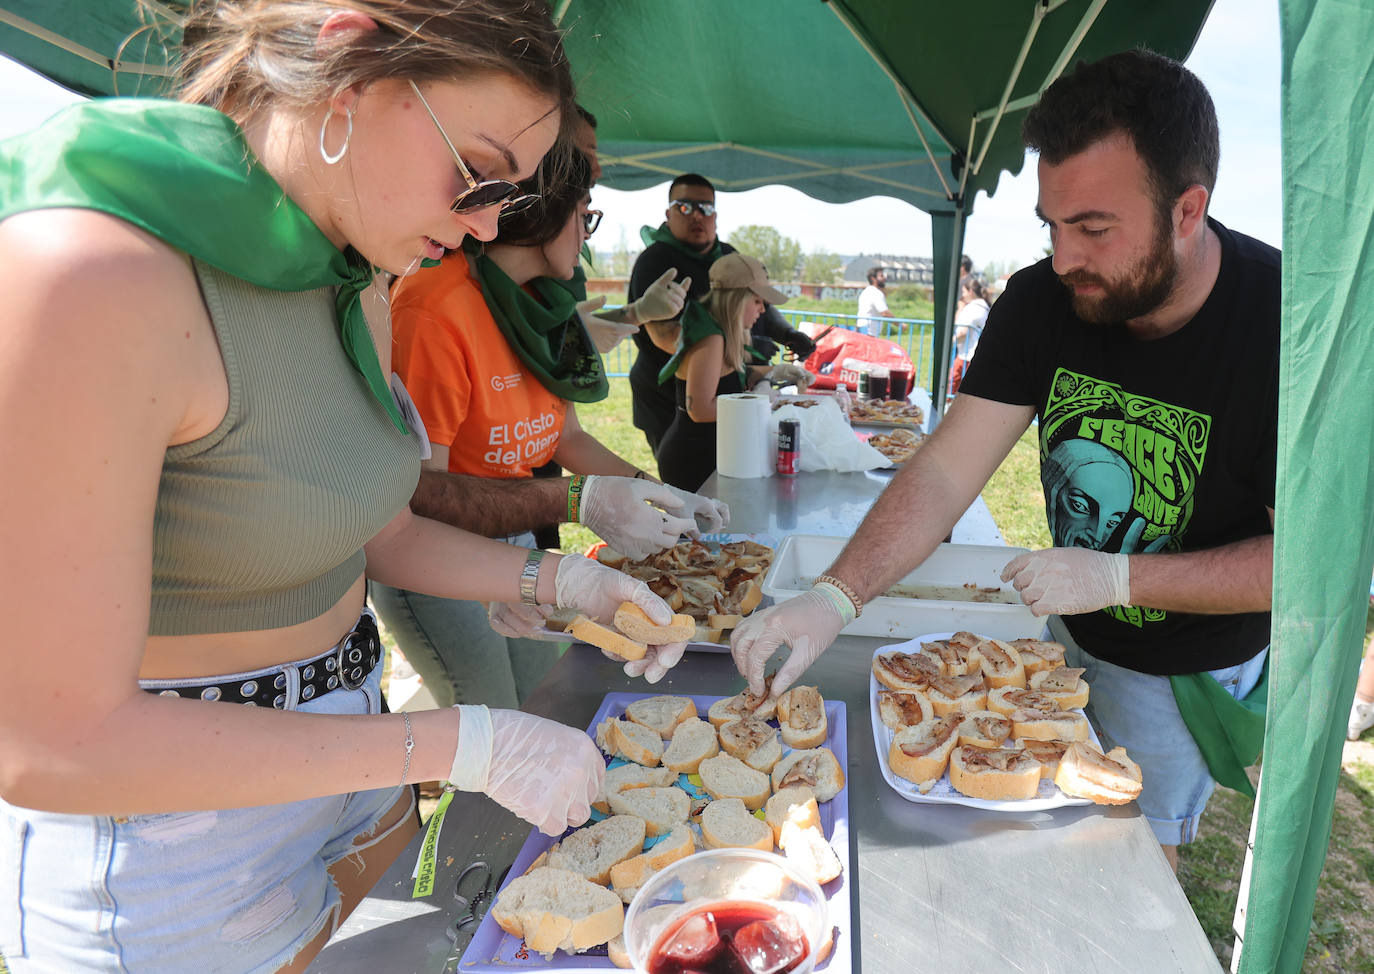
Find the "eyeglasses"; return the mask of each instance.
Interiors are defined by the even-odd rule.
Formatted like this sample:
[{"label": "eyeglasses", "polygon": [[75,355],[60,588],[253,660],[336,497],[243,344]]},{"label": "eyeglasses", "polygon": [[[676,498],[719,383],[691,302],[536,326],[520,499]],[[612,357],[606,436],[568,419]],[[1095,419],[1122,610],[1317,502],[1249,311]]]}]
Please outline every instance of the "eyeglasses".
[{"label": "eyeglasses", "polygon": [[586,211],[582,217],[586,236],[590,237],[597,229],[603,217],[603,211],[592,209]]},{"label": "eyeglasses", "polygon": [[669,206],[677,209],[680,214],[685,217],[690,217],[694,210],[706,218],[714,215],[716,211],[715,203],[683,199],[670,201]]},{"label": "eyeglasses", "polygon": [[501,205],[501,216],[517,211],[535,202],[540,198],[538,194],[517,195],[523,191],[518,184],[505,179],[476,180],[462,159],[439,121],[414,81],[409,81],[410,86],[433,122],[451,153],[457,168],[469,188],[455,197],[449,208],[455,213],[470,213],[495,205]]}]

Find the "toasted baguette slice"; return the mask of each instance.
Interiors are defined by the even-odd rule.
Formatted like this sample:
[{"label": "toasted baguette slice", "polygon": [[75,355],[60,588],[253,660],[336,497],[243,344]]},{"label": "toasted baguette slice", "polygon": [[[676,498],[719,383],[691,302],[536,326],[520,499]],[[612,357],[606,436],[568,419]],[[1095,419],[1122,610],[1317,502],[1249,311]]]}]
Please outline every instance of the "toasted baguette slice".
[{"label": "toasted baguette slice", "polygon": [[689,615],[675,614],[666,626],[653,623],[641,607],[632,602],[623,602],[616,611],[613,620],[616,628],[636,642],[652,645],[682,642],[692,639],[697,624]]},{"label": "toasted baguette slice", "polygon": [[1065,648],[1061,643],[1025,638],[1011,641],[1010,645],[1014,647],[1021,656],[1028,676],[1041,671],[1054,669],[1065,664]]},{"label": "toasted baguette slice", "polygon": [[697,709],[691,697],[664,695],[657,695],[632,701],[626,706],[625,717],[629,720],[650,728],[666,740],[672,738],[675,728],[685,721],[697,716]]},{"label": "toasted baguette slice", "polygon": [[718,643],[728,642],[723,637],[723,630],[719,627],[710,627],[697,624],[691,641],[709,643]]},{"label": "toasted baguette slice", "polygon": [[721,630],[733,629],[739,626],[742,622],[744,617],[740,614],[713,614],[708,615],[707,622],[710,627]]},{"label": "toasted baguette slice", "polygon": [[820,884],[826,883],[842,874],[842,866],[832,847],[818,826],[808,827],[789,821],[783,825],[778,843],[786,858],[797,868]]},{"label": "toasted baguette slice", "polygon": [[737,758],[758,772],[769,773],[782,756],[783,748],[777,731],[764,721],[752,716],[745,716],[721,725],[718,732],[721,748],[725,753]]},{"label": "toasted baguette slice", "polygon": [[1000,748],[1010,738],[1013,727],[1011,719],[990,711],[975,711],[965,715],[958,729],[958,744],[963,745],[971,745],[984,748]]},{"label": "toasted baguette slice", "polygon": [[1014,800],[1031,798],[1037,794],[1041,775],[1041,765],[1033,758],[1019,750],[981,748],[970,745],[961,745],[951,753],[948,771],[951,786],[957,791],[970,797],[992,800]]},{"label": "toasted baguette slice", "polygon": [[583,615],[574,619],[568,630],[574,638],[612,653],[626,660],[641,660],[647,652],[647,644],[638,642],[613,629],[595,622]]},{"label": "toasted baguette slice", "polygon": [[607,957],[617,969],[631,969],[633,965],[622,933],[607,942]]},{"label": "toasted baguette slice", "polygon": [[751,614],[761,602],[763,593],[758,580],[750,579],[745,585],[739,601],[739,615],[744,616]]},{"label": "toasted baguette slice", "polygon": [[783,741],[791,748],[812,748],[823,744],[828,734],[828,725],[823,698],[816,686],[794,686],[777,698],[777,712]]},{"label": "toasted baguette slice", "polygon": [[596,560],[602,564],[615,569],[619,570],[629,561],[628,556],[608,546],[603,546],[596,551]]},{"label": "toasted baguette slice", "polygon": [[916,691],[899,691],[883,688],[878,691],[877,696],[880,718],[884,725],[893,730],[932,719],[935,715],[929,700],[923,693]]},{"label": "toasted baguette slice", "polygon": [[783,825],[792,822],[803,827],[821,828],[821,821],[814,791],[810,787],[803,785],[793,785],[775,792],[765,803],[765,820],[773,831],[776,841],[780,838]]},{"label": "toasted baguette slice", "polygon": [[962,676],[934,677],[925,692],[937,717],[941,717],[955,713],[966,713],[988,709],[988,693],[980,672]]},{"label": "toasted baguette slice", "polygon": [[774,768],[771,777],[774,792],[800,783],[812,788],[818,802],[824,803],[835,797],[845,785],[845,773],[832,751],[824,747],[791,751],[785,755]]},{"label": "toasted baguette slice", "polygon": [[1087,719],[1082,712],[1064,711],[1049,713],[1033,710],[1016,710],[1010,716],[1013,725],[1012,734],[1013,739],[1027,739],[1077,741],[1087,741],[1089,737],[1089,727]]},{"label": "toasted baguette slice", "polygon": [[978,644],[977,651],[980,658],[981,672],[989,689],[1005,686],[1015,686],[1024,689],[1027,685],[1027,677],[1022,659],[1018,651],[1007,643],[996,639],[987,639]]},{"label": "toasted baguette slice", "polygon": [[737,798],[724,798],[713,801],[706,806],[701,816],[701,829],[704,843],[707,848],[752,848],[771,853],[774,847],[773,834],[769,826],[752,815],[746,803]]},{"label": "toasted baguette slice", "polygon": [[708,721],[693,717],[675,727],[671,741],[662,755],[662,764],[676,772],[692,774],[697,772],[702,761],[718,754],[720,749],[716,730]]},{"label": "toasted baguette slice", "polygon": [[1080,709],[1087,705],[1089,698],[1089,684],[1081,678],[1086,669],[1080,668],[1059,667],[1052,670],[1038,672],[1030,678],[1030,689],[1044,694],[1055,700],[1063,710]]},{"label": "toasted baguette slice", "polygon": [[1053,780],[1057,772],[1061,759],[1072,742],[1054,740],[1050,741],[1028,738],[1019,742],[1023,750],[1040,764],[1041,770],[1041,778]]},{"label": "toasted baguette slice", "polygon": [[1057,787],[1066,794],[1089,799],[1098,804],[1124,804],[1138,797],[1142,787],[1142,775],[1140,767],[1128,757],[1124,748],[1115,748],[1106,755],[1089,743],[1075,742],[1066,750],[1054,779]]},{"label": "toasted baguette slice", "polygon": [[718,728],[731,721],[743,716],[753,716],[765,721],[774,718],[776,711],[776,701],[768,697],[772,676],[765,678],[765,693],[763,697],[755,697],[746,690],[737,695],[719,700],[708,708],[708,720]]},{"label": "toasted baguette slice", "polygon": [[760,809],[770,794],[769,776],[750,767],[738,759],[728,754],[721,754],[701,762],[698,773],[701,778],[703,786],[713,799],[738,798],[751,810]]},{"label": "toasted baguette slice", "polygon": [[978,643],[957,642],[953,640],[938,640],[921,644],[920,654],[928,657],[939,666],[941,675],[948,677],[958,677],[981,672],[981,657],[976,647]]},{"label": "toasted baguette slice", "polygon": [[607,769],[604,776],[602,786],[591,806],[602,813],[609,813],[610,809],[608,795],[628,789],[647,787],[670,787],[676,782],[678,773],[666,767],[648,767],[631,763]]},{"label": "toasted baguette slice", "polygon": [[489,912],[502,929],[513,936],[522,938],[530,949],[550,958],[556,950],[575,952],[605,943],[623,931],[624,905],[617,894],[570,871],[546,866],[514,879],[499,894]]},{"label": "toasted baguette slice", "polygon": [[888,754],[889,766],[893,773],[915,784],[924,793],[928,792],[944,773],[948,764],[950,754],[956,745],[958,728],[963,718],[957,713],[900,729],[896,732]]},{"label": "toasted baguette slice", "polygon": [[621,861],[610,867],[609,878],[611,886],[625,903],[629,903],[634,895],[653,873],[680,859],[684,858],[695,851],[694,837],[689,825],[685,823],[675,826],[667,836],[647,851]]},{"label": "toasted baguette slice", "polygon": [[616,815],[575,831],[549,849],[544,860],[545,865],[572,871],[600,885],[607,885],[612,865],[641,853],[646,832],[645,820],[636,816]]},{"label": "toasted baguette slice", "polygon": [[642,725],[616,718],[609,718],[599,723],[595,737],[596,743],[608,756],[617,757],[648,767],[654,767],[660,763],[663,750],[663,741],[656,732]]},{"label": "toasted baguette slice", "polygon": [[875,655],[872,666],[875,679],[888,689],[924,692],[932,678],[941,675],[939,664],[930,655],[902,653],[896,650]]},{"label": "toasted baguette slice", "polygon": [[651,837],[669,833],[677,826],[687,821],[690,813],[691,801],[686,792],[676,787],[644,787],[623,790],[608,796],[608,803],[612,812],[618,815],[633,815],[644,819],[646,824],[646,835]]},{"label": "toasted baguette slice", "polygon": [[987,710],[1009,717],[1016,710],[1037,710],[1047,713],[1058,711],[1062,709],[1057,702],[1048,695],[1012,687],[1002,687],[991,690],[988,694]]}]

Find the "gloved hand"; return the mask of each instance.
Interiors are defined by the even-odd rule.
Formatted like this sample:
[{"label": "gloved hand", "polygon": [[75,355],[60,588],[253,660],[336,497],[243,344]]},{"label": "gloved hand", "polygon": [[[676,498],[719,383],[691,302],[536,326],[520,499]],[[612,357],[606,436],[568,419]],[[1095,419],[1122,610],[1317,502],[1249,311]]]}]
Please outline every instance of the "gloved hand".
[{"label": "gloved hand", "polygon": [[1128,554],[1110,553],[1083,548],[1068,547],[1047,549],[1020,555],[1007,564],[1001,572],[1001,579],[1012,583],[1034,615],[1087,613],[1110,606],[1130,604],[1129,571]]},{"label": "gloved hand", "polygon": [[747,679],[749,693],[763,695],[766,662],[783,643],[791,647],[791,653],[773,678],[770,695],[775,698],[788,689],[836,638],[845,625],[854,618],[852,603],[836,588],[826,583],[819,583],[808,592],[750,615],[735,629],[731,639],[731,654],[739,672]]},{"label": "gloved hand", "polygon": [[669,490],[683,502],[683,507],[678,510],[679,514],[693,518],[697,531],[683,532],[693,536],[702,533],[714,533],[722,531],[729,524],[730,516],[728,505],[721,501],[664,484],[664,489]]},{"label": "gloved hand", "polygon": [[490,602],[488,608],[489,624],[494,631],[501,635],[512,638],[529,638],[535,631],[545,628],[548,617],[552,614],[552,607],[519,603]]},{"label": "gloved hand", "polygon": [[626,307],[631,320],[639,324],[651,321],[660,321],[676,318],[682,311],[691,283],[691,277],[685,277],[679,282],[674,280],[677,273],[676,268],[669,268],[654,282],[648,287],[643,295]]},{"label": "gloved hand", "polygon": [[579,521],[613,547],[635,561],[676,544],[682,534],[696,532],[696,523],[684,500],[672,488],[643,479],[592,475],[586,477],[583,488]]},{"label": "gloved hand", "polygon": [[638,325],[611,321],[593,314],[605,304],[605,296],[599,296],[577,304],[577,309],[582,321],[598,352],[604,355],[609,353],[622,341],[638,330]]},{"label": "gloved hand", "polygon": [[[593,559],[565,555],[559,562],[555,581],[557,605],[561,608],[575,608],[594,620],[610,626],[617,608],[624,602],[632,602],[644,611],[652,623],[665,626],[671,622],[673,613],[664,600],[652,592],[645,583],[601,564]],[[649,647],[643,659],[626,661],[623,670],[630,677],[644,676],[647,682],[654,683],[680,661],[686,647],[685,641]],[[605,657],[619,661],[623,658],[603,650]]]},{"label": "gloved hand", "polygon": [[570,826],[583,824],[590,816],[590,804],[601,787],[605,765],[597,748],[585,733],[559,723],[516,710],[489,710],[484,706],[462,705],[459,739],[449,780],[459,790],[484,792],[496,802],[550,835],[558,836]]},{"label": "gloved hand", "polygon": [[814,382],[816,377],[800,365],[784,362],[772,366],[767,373],[767,377],[770,381],[784,385],[794,384],[803,391]]}]

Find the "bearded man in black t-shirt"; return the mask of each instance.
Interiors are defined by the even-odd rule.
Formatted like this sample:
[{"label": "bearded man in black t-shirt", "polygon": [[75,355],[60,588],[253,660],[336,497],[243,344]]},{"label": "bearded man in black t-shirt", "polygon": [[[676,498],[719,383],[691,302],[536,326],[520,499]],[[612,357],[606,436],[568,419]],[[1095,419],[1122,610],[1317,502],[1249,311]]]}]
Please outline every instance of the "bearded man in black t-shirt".
[{"label": "bearded man in black t-shirt", "polygon": [[829,644],[866,599],[881,594],[923,560],[950,530],[1027,427],[1037,417],[1047,518],[1055,547],[1014,558],[1002,573],[1065,646],[1092,689],[1089,710],[1105,746],[1122,745],[1144,771],[1140,805],[1173,864],[1178,844],[1192,841],[1218,766],[1211,747],[1204,758],[1175,699],[1175,686],[1202,686],[1208,673],[1231,697],[1208,705],[1220,721],[1259,680],[1267,653],[1272,580],[1280,294],[1279,252],[1207,218],[1219,155],[1216,115],[1204,85],[1180,64],[1149,52],[1132,51],[1079,67],[1050,87],[1025,121],[1026,146],[1039,152],[1038,216],[1049,226],[1054,256],[1013,276],[992,311],[963,385],[942,424],[882,495],[824,580],[808,593],[751,617],[735,634],[731,649],[753,692],[761,692],[765,660],[783,643],[793,647],[770,691],[781,694]]}]

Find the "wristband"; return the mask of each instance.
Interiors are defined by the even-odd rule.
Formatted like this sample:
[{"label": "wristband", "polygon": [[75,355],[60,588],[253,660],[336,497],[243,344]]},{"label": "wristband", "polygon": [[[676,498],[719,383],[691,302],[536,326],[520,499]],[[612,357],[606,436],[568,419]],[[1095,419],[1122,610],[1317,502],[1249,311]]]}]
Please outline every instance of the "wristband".
[{"label": "wristband", "polygon": [[538,604],[536,592],[539,571],[545,552],[539,549],[531,549],[528,553],[520,575],[519,586],[521,602],[525,604],[534,605]]},{"label": "wristband", "polygon": [[568,523],[579,523],[582,494],[585,487],[586,475],[574,475],[571,479],[569,484],[567,518]]},{"label": "wristband", "polygon": [[493,733],[490,712],[485,705],[457,705],[461,720],[458,743],[448,781],[456,790],[482,792],[487,789],[493,746]]},{"label": "wristband", "polygon": [[863,609],[863,603],[851,586],[833,575],[825,574],[817,578],[817,584],[823,583],[833,586],[851,602],[854,613],[853,619],[859,617]]},{"label": "wristband", "polygon": [[415,744],[413,736],[410,715],[402,711],[405,729],[405,756],[400,785],[406,785],[412,754]]}]

